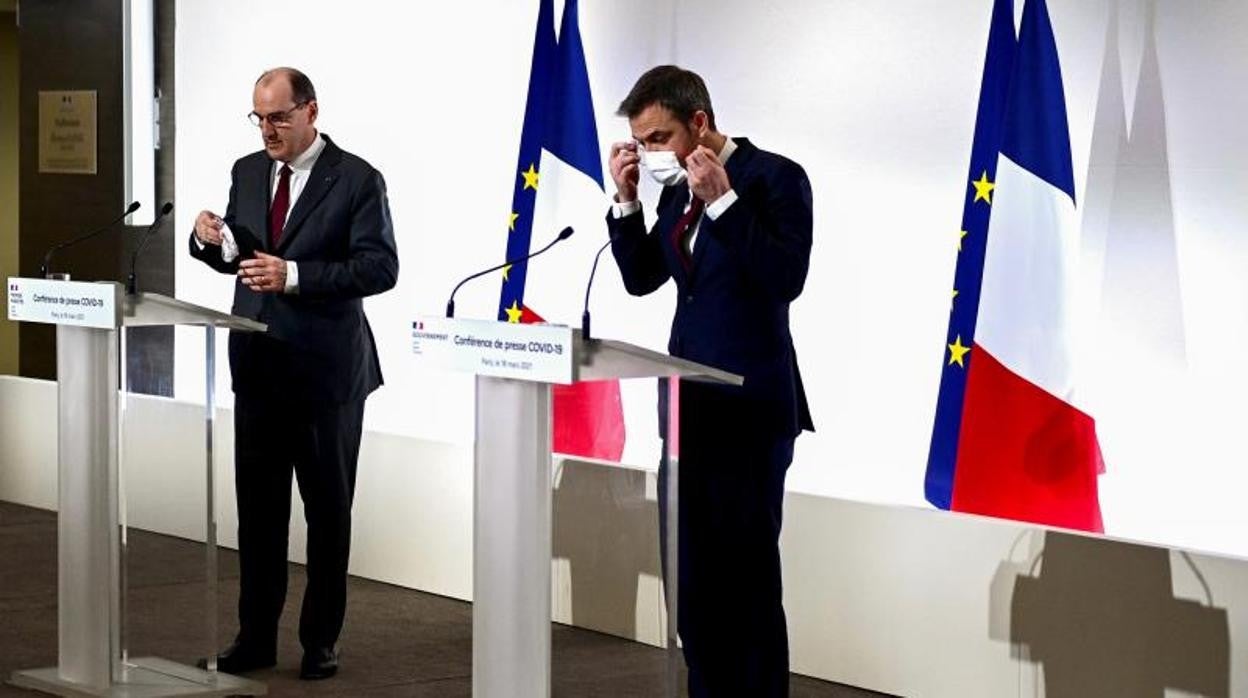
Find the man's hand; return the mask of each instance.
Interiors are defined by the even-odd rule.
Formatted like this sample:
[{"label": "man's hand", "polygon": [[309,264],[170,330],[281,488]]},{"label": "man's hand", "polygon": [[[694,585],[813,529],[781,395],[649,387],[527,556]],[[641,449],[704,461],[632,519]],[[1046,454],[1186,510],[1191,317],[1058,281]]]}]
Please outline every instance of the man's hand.
[{"label": "man's hand", "polygon": [[690,189],[697,198],[707,204],[714,202],[729,191],[732,187],[725,169],[715,153],[709,148],[705,146],[700,146],[686,158],[686,165]]},{"label": "man's hand", "polygon": [[210,211],[204,210],[199,213],[195,221],[194,232],[198,240],[205,245],[221,245],[223,241],[222,229],[224,222],[220,217]]},{"label": "man's hand", "polygon": [[638,195],[639,167],[640,159],[635,142],[617,142],[612,145],[609,162],[610,174],[616,185],[617,190],[616,201],[620,203],[627,203],[637,200]]},{"label": "man's hand", "polygon": [[238,274],[244,285],[256,292],[268,292],[281,293],[285,291],[286,281],[286,263],[283,259],[257,251],[254,259],[243,260],[240,264]]}]

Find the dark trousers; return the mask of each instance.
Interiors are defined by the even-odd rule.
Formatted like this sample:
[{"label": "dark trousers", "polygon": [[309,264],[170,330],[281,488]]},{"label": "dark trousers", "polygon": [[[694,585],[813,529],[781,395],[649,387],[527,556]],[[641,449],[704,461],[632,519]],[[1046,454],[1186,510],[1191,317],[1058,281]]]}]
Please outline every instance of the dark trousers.
[{"label": "dark trousers", "polygon": [[[769,439],[726,433],[716,438],[695,438],[683,433],[679,467],[678,629],[688,670],[689,695],[693,698],[744,696],[766,698],[787,696],[789,679],[787,626],[783,607],[779,544],[785,476],[793,457],[794,438]],[[660,465],[659,490],[661,544],[666,551],[666,456]]]},{"label": "dark trousers", "polygon": [[307,582],[298,632],[304,649],[333,648],[343,625],[351,529],[351,513],[364,408],[363,400],[339,405],[312,405],[239,395],[235,403],[235,475],[239,525],[238,535],[240,559],[239,640],[264,650],[275,647],[277,628],[287,591],[287,555],[292,473],[296,476],[307,522]]}]

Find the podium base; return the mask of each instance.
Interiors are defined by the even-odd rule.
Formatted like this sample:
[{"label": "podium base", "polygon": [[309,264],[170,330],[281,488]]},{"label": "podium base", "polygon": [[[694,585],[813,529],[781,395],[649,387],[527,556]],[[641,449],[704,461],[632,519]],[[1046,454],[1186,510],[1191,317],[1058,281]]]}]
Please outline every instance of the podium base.
[{"label": "podium base", "polygon": [[202,670],[155,657],[145,657],[128,661],[122,680],[104,688],[94,688],[60,678],[57,667],[14,672],[9,682],[18,687],[60,696],[126,698],[154,698],[170,696],[258,696],[267,694],[267,687],[263,683],[219,672],[214,675]]}]

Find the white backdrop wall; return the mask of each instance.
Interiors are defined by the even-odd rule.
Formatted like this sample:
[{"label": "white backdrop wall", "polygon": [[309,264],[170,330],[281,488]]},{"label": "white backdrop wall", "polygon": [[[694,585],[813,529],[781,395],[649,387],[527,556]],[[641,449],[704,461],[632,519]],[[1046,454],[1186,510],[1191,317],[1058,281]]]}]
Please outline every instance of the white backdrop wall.
[{"label": "white backdrop wall", "polygon": [[[700,72],[709,82],[720,128],[802,162],[814,183],[816,228],[810,280],[793,310],[794,335],[819,433],[801,437],[788,487],[806,493],[920,507],[967,166],[991,2],[857,1],[743,2],[583,2],[581,24],[603,153],[628,130],[613,109],[643,69],[672,61]],[[1078,198],[1084,217],[1082,388],[1099,427],[1108,470],[1100,481],[1107,532],[1115,536],[1248,556],[1248,508],[1240,505],[1248,446],[1238,426],[1248,418],[1248,295],[1245,181],[1247,95],[1236,87],[1248,80],[1248,4],[1126,0],[1051,0],[1050,8],[1063,64]],[[187,232],[198,209],[224,209],[231,162],[260,144],[246,119],[253,80],[265,68],[286,63],[304,69],[318,86],[322,129],[387,176],[402,263],[398,288],[367,303],[388,383],[368,403],[367,429],[455,444],[471,441],[471,386],[466,378],[422,374],[409,361],[408,328],[414,314],[439,312],[457,278],[502,259],[538,1],[421,4],[312,2],[181,2],[177,3],[177,229]],[[606,238],[600,222],[605,200],[569,243],[531,267],[528,298],[549,320],[574,323],[592,249]],[[612,264],[606,264],[595,290],[595,331],[662,350],[672,303],[670,287],[644,300],[626,297]],[[231,282],[181,254],[177,263],[178,297],[225,310]],[[654,461],[651,392],[630,396],[628,461],[645,466]],[[198,335],[178,338],[177,396],[197,400]],[[466,287],[457,301],[460,316],[493,317],[499,288],[495,279]],[[554,232],[537,225],[535,243]]]}]

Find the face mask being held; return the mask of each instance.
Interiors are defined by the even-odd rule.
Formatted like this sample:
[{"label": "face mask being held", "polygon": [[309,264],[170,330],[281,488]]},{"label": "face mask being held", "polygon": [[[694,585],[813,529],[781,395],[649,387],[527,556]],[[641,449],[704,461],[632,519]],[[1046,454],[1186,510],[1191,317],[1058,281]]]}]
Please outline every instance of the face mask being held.
[{"label": "face mask being held", "polygon": [[655,181],[664,186],[672,186],[677,185],[685,181],[687,177],[687,172],[680,164],[675,152],[669,151],[654,151],[639,149],[641,157],[641,164]]}]

